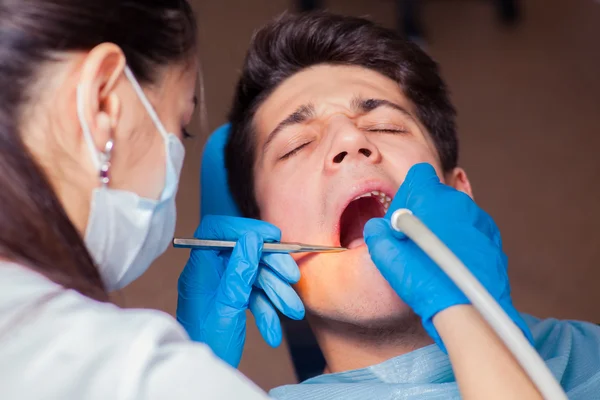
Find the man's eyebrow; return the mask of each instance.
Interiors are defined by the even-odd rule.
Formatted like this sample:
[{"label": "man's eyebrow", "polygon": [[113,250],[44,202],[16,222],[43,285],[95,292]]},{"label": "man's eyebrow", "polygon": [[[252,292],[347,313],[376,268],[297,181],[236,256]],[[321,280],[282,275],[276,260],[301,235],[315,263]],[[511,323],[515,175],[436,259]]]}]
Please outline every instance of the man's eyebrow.
[{"label": "man's eyebrow", "polygon": [[263,153],[265,152],[270,144],[274,139],[278,133],[280,133],[283,129],[292,125],[300,124],[314,117],[316,113],[314,104],[308,103],[299,107],[291,114],[279,123],[275,128],[269,135],[266,140],[263,146]]},{"label": "man's eyebrow", "polygon": [[399,111],[412,119],[413,117],[410,112],[405,108],[395,103],[388,100],[382,99],[377,99],[371,98],[367,99],[357,96],[352,100],[351,105],[352,109],[363,114],[368,113],[380,107],[387,107]]}]

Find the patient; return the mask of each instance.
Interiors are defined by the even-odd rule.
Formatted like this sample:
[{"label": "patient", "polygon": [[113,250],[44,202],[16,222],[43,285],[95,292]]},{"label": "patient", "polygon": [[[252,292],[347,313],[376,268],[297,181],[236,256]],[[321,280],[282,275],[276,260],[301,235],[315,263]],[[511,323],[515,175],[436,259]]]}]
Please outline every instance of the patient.
[{"label": "patient", "polygon": [[[414,390],[430,390],[433,386],[455,381],[446,355],[435,346],[422,327],[419,318],[400,299],[372,263],[363,239],[363,227],[368,219],[382,216],[412,165],[424,162],[431,164],[446,184],[471,195],[471,186],[466,172],[458,166],[458,147],[454,109],[436,64],[416,46],[402,40],[394,33],[363,20],[318,14],[310,16],[287,16],[261,29],[253,38],[238,86],[230,116],[231,136],[225,153],[230,189],[244,216],[270,222],[281,229],[283,241],[347,246],[351,250],[338,254],[314,254],[295,257],[301,272],[301,279],[295,287],[307,310],[307,316],[327,362],[327,374],[302,383],[272,390],[271,395],[281,398],[310,397],[348,398],[353,397],[404,398]],[[533,334],[537,348],[572,399],[596,399],[600,392],[600,330],[592,324],[537,319],[524,316]]]}]

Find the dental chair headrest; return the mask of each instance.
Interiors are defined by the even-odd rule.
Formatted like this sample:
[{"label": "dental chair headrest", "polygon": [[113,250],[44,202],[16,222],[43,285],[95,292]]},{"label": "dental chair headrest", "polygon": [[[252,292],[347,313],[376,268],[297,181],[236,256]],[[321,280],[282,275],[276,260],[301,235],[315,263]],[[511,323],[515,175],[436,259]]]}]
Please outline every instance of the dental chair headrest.
[{"label": "dental chair headrest", "polygon": [[201,165],[200,182],[201,193],[200,210],[201,218],[209,214],[213,214],[235,216],[242,216],[229,191],[227,180],[227,172],[225,168],[224,155],[224,151],[229,135],[229,124],[225,124],[214,131],[209,138],[205,146]]}]

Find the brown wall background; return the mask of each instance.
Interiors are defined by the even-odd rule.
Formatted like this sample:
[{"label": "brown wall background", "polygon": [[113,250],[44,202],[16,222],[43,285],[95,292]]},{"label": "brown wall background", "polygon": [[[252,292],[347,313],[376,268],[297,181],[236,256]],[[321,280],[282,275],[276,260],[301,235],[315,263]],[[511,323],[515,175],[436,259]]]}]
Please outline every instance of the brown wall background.
[{"label": "brown wall background", "polygon": [[[505,249],[508,255],[515,303],[523,311],[543,317],[571,318],[600,322],[600,134],[600,2],[592,0],[523,0],[524,18],[516,27],[506,28],[496,22],[491,0],[437,0],[423,2],[423,18],[428,36],[427,50],[439,61],[459,112],[459,129],[461,141],[461,163],[469,173],[477,201],[495,218],[503,234]],[[206,118],[194,125],[197,139],[187,143],[187,155],[178,196],[178,214],[177,235],[191,236],[199,220],[199,168],[204,139],[201,124],[210,131],[224,122],[234,86],[250,36],[256,28],[281,12],[294,7],[292,0],[191,0],[198,14],[201,36]],[[127,307],[156,308],[174,314],[176,303],[176,281],[187,259],[187,251],[169,249],[143,277],[115,296],[116,302]],[[246,350],[240,369],[265,389],[295,381],[286,346],[273,350],[263,343],[251,319]],[[325,5],[332,11],[350,15],[367,16],[389,27],[395,27],[395,5],[393,0],[328,0]]]}]

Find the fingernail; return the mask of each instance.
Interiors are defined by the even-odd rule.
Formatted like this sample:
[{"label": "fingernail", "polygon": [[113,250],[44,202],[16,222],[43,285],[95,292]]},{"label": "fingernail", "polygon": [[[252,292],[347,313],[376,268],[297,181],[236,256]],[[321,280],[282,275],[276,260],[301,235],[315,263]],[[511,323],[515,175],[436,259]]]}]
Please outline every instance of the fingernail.
[{"label": "fingernail", "polygon": [[301,276],[299,268],[296,263],[294,259],[289,255],[285,256],[282,261],[286,264],[285,267],[288,272],[288,276],[290,283],[297,283],[300,279]]},{"label": "fingernail", "polygon": [[281,299],[283,304],[286,309],[286,313],[290,318],[295,319],[300,319],[304,318],[305,313],[305,309],[303,304],[299,297],[293,296],[284,301],[285,300]]},{"label": "fingernail", "polygon": [[275,348],[279,346],[282,340],[281,326],[280,328],[279,323],[277,320],[277,322],[273,322],[275,323],[269,327],[269,343],[268,343],[271,347]]}]

